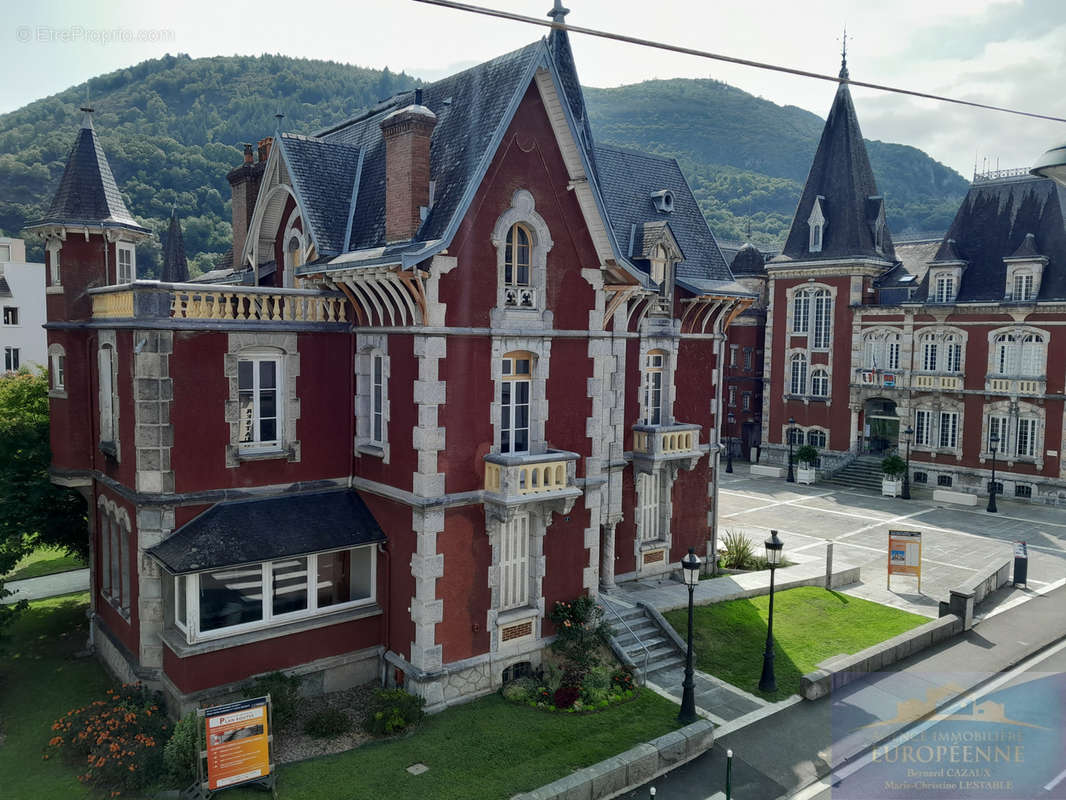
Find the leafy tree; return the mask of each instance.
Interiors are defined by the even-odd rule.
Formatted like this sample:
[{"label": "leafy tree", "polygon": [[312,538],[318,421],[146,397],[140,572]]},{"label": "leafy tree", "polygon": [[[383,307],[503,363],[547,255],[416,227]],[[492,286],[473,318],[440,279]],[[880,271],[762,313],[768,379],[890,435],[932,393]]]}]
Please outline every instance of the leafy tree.
[{"label": "leafy tree", "polygon": [[[76,492],[56,486],[49,480],[48,469],[51,457],[49,445],[48,380],[44,370],[34,372],[24,369],[0,375],[0,575],[9,572],[22,556],[41,545],[60,547],[70,553],[87,557],[88,547],[85,501]],[[0,606],[0,627],[12,616],[5,606]],[[0,580],[0,595],[6,593]]]}]

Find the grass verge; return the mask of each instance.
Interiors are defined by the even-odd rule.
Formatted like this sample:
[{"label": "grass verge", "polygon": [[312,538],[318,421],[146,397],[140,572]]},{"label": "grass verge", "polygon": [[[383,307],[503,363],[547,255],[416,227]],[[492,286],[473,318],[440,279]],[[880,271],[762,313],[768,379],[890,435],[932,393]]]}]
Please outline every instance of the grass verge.
[{"label": "grass verge", "polygon": [[[772,694],[758,691],[766,640],[769,597],[763,596],[697,607],[694,612],[694,657],[697,668],[754,694],[774,701],[799,692],[801,675],[813,670],[820,661],[841,653],[854,653],[925,623],[928,618],[818,587],[802,587],[775,593],[774,613],[775,673],[778,691]],[[665,613],[666,618],[684,638],[687,634],[687,609]]]},{"label": "grass verge", "polygon": [[14,571],[2,577],[4,581],[20,580],[85,568],[85,564],[80,558],[68,554],[60,548],[41,547],[27,555],[16,564]]}]

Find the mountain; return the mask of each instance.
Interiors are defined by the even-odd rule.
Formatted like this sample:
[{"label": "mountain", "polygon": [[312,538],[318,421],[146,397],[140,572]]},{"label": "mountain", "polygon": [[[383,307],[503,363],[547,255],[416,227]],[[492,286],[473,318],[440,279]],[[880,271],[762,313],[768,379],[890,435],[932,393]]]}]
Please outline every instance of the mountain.
[{"label": "mountain", "polygon": [[[421,82],[406,74],[278,55],[193,58],[181,54],[148,61],[89,81],[96,126],[129,207],[143,224],[162,234],[173,207],[179,212],[192,273],[206,270],[230,246],[230,191],[224,175],[241,161],[240,142],[254,142],[275,130],[280,109],[283,129],[309,133],[350,116],[359,109]],[[608,89],[587,89],[587,103],[597,140],[678,157],[716,234],[725,239],[745,239],[749,220],[754,241],[775,247],[787,232],[824,120],[792,105],[782,107],[717,81],[674,79]],[[0,232],[11,235],[45,210],[60,178],[88,90],[84,83],[0,117]],[[868,141],[871,161],[881,190],[886,194],[892,229],[946,229],[968,185],[961,176],[912,147]],[[159,241],[139,249],[138,264],[142,276],[156,275],[162,260]],[[39,246],[31,246],[31,257],[41,258]]]}]

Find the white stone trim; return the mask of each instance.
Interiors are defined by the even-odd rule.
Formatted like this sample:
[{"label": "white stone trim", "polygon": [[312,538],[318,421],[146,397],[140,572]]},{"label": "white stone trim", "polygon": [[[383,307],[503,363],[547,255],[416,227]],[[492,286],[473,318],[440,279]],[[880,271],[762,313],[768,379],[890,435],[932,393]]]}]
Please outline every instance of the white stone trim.
[{"label": "white stone trim", "polygon": [[225,450],[225,462],[227,467],[237,467],[247,455],[241,455],[239,440],[239,399],[238,362],[243,351],[259,350],[261,355],[264,349],[276,350],[281,363],[280,398],[280,410],[282,414],[281,435],[281,448],[275,453],[255,454],[259,457],[275,455],[298,463],[301,456],[301,443],[296,439],[297,423],[300,416],[300,400],[295,389],[300,370],[300,358],[297,344],[298,338],[296,333],[232,332],[228,334],[228,343],[223,365],[229,388],[228,398],[225,409],[225,417],[230,429],[230,441]]},{"label": "white stone trim", "polygon": [[[98,334],[97,355],[97,370],[99,419],[97,420],[100,435],[99,440],[102,445],[106,441],[114,444],[114,461],[121,461],[121,435],[120,398],[118,390],[119,372],[119,357],[117,345],[117,335],[115,330],[100,330]],[[109,440],[103,440],[103,419],[105,388],[99,374],[100,358],[105,347],[110,348],[111,356],[111,386],[107,390],[110,395],[110,404],[112,411],[112,436]]]},{"label": "white stone trim", "polygon": [[[356,420],[356,439],[354,444],[356,456],[366,455],[382,457],[383,463],[389,463],[391,451],[388,432],[391,409],[389,398],[391,363],[388,353],[388,334],[368,333],[359,330],[356,334],[355,372],[356,384],[355,408]],[[373,385],[373,359],[376,354],[383,358],[382,413],[382,442],[373,441],[372,399]]]},{"label": "white stone trim", "polygon": [[[491,312],[491,323],[493,327],[517,326],[521,327],[552,328],[553,314],[547,307],[546,297],[547,279],[547,255],[554,245],[547,224],[535,210],[535,202],[532,194],[526,189],[518,189],[513,194],[510,207],[500,215],[495,224],[490,239],[497,252],[497,305]],[[505,306],[506,285],[504,281],[508,231],[516,224],[521,224],[529,231],[532,240],[530,244],[530,285],[536,297],[535,310],[526,310]]]},{"label": "white stone trim", "polygon": [[494,398],[490,411],[493,424],[493,454],[501,453],[502,370],[501,365],[504,354],[515,351],[527,351],[532,354],[529,413],[529,446],[528,453],[534,455],[546,452],[545,427],[548,416],[548,402],[546,392],[546,384],[550,371],[551,339],[533,335],[528,337],[494,336],[491,349],[491,375],[494,385]]},{"label": "white stone trim", "polygon": [[[546,569],[546,558],[544,554],[544,539],[551,521],[551,510],[535,502],[504,508],[486,506],[486,533],[489,537],[492,556],[487,578],[491,596],[489,608],[486,615],[486,629],[490,634],[490,653],[507,655],[517,650],[530,640],[526,637],[506,642],[501,641],[502,628],[530,619],[533,623],[532,641],[539,641],[542,637],[542,627],[545,609],[542,585]],[[524,514],[528,515],[528,573],[529,587],[527,604],[521,608],[501,609],[501,540],[504,526],[515,518]]]}]

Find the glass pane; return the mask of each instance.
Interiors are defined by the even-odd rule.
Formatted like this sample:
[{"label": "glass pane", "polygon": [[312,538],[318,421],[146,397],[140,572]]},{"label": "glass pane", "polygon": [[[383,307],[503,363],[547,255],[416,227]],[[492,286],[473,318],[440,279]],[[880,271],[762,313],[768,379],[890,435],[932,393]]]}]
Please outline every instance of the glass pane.
[{"label": "glass pane", "polygon": [[175,616],[177,620],[182,626],[186,626],[187,600],[187,580],[186,576],[179,576],[175,578],[177,588],[175,604]]},{"label": "glass pane", "polygon": [[346,550],[317,555],[317,595],[319,608],[345,603],[353,599],[351,590],[352,574],[351,551]]},{"label": "glass pane", "polygon": [[250,390],[241,390],[239,393],[239,442],[245,443],[254,441],[254,406],[253,401],[254,393]]},{"label": "glass pane", "polygon": [[272,418],[276,417],[276,391],[272,389],[260,391],[260,416],[264,418]]},{"label": "glass pane", "polygon": [[273,590],[272,595],[273,613],[277,615],[306,610],[308,606],[307,577],[307,558],[301,557],[272,562]]},{"label": "glass pane", "polygon": [[514,428],[528,428],[529,422],[529,410],[527,406],[517,406],[514,411]]},{"label": "glass pane", "polygon": [[267,442],[277,441],[277,424],[275,419],[263,419],[260,424],[260,441]]},{"label": "glass pane", "polygon": [[531,375],[530,360],[528,359],[518,359],[516,362],[516,369],[515,371],[517,375]]},{"label": "glass pane", "polygon": [[529,284],[529,267],[523,264],[520,264],[517,269],[517,277],[516,284],[518,285],[525,286]]},{"label": "glass pane", "polygon": [[528,381],[518,381],[514,383],[515,399],[515,404],[528,404],[529,400],[529,391],[530,387]]},{"label": "glass pane", "polygon": [[260,388],[264,389],[269,388],[274,388],[276,385],[276,370],[277,364],[273,361],[261,361],[259,364]]},{"label": "glass pane", "polygon": [[528,451],[528,430],[524,429],[516,430],[514,436],[514,452],[519,453]]},{"label": "glass pane", "polygon": [[503,382],[501,389],[501,396],[502,402],[505,406],[510,404],[512,395],[512,390],[513,382]]},{"label": "glass pane", "polygon": [[253,374],[254,366],[252,361],[239,361],[238,366],[238,370],[239,388],[243,390],[252,388],[253,384]]},{"label": "glass pane", "polygon": [[262,568],[260,564],[246,567],[236,567],[212,573],[199,574],[200,631],[209,631],[258,621],[262,621]]}]

